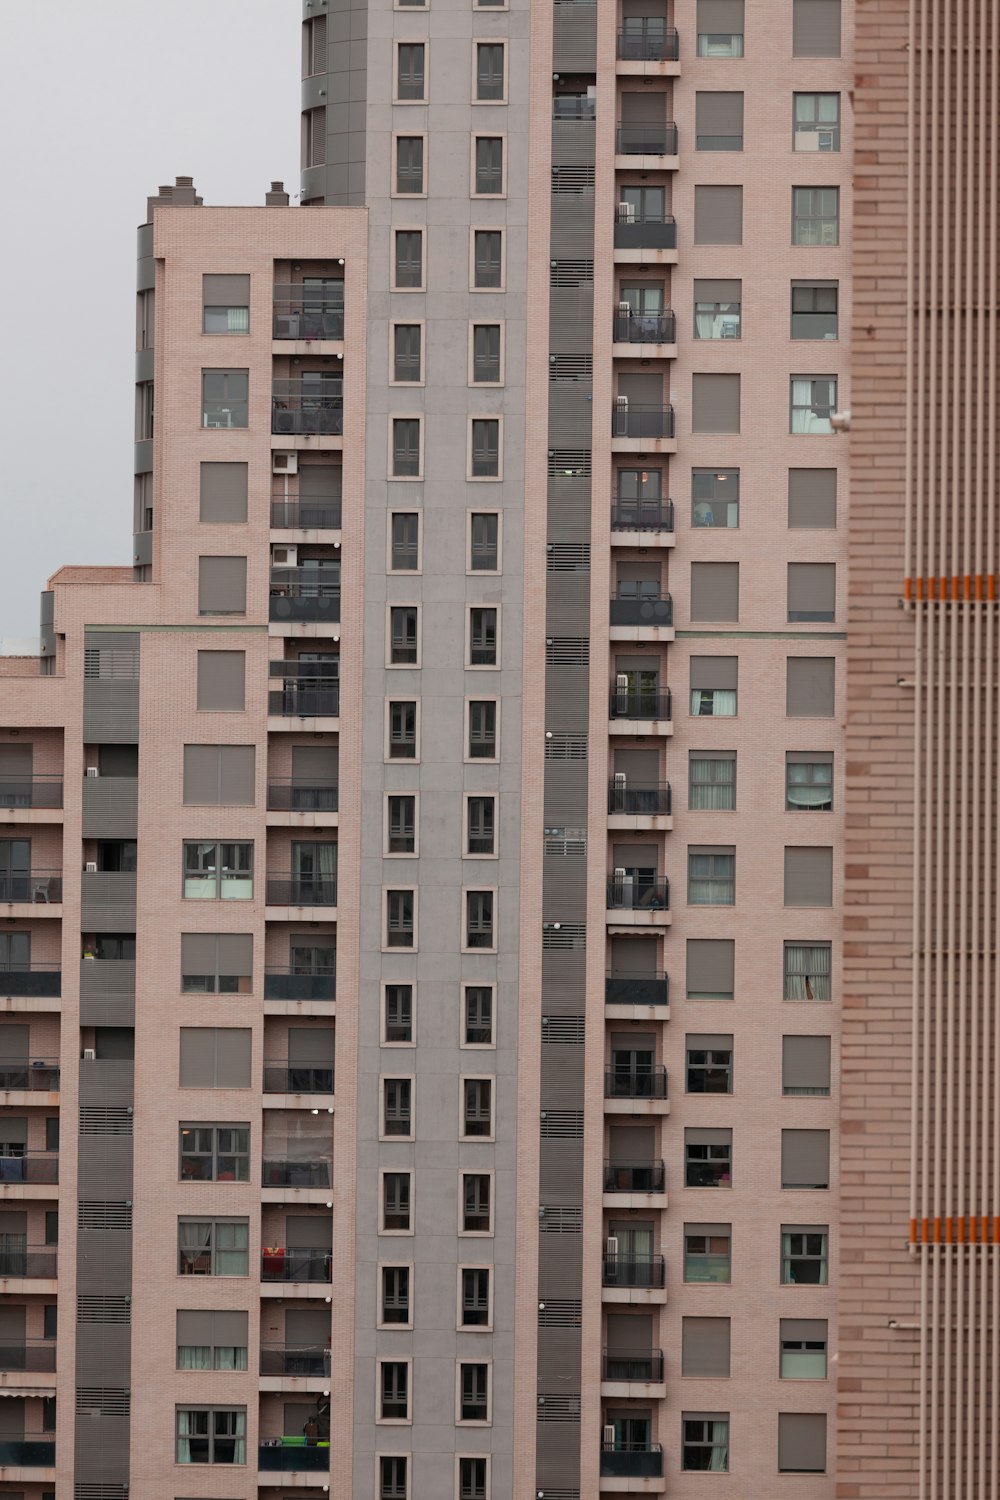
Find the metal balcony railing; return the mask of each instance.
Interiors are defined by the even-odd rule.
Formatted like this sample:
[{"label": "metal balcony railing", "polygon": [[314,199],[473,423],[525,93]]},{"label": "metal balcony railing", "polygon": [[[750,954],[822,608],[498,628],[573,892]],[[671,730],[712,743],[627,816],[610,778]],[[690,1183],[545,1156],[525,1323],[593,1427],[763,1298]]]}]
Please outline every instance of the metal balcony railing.
[{"label": "metal balcony railing", "polygon": [[625,500],[619,498],[612,501],[611,530],[645,530],[674,532],[674,506],[672,501],[659,499]]},{"label": "metal balcony railing", "polygon": [[289,529],[340,529],[342,522],[342,502],[340,496],[331,494],[324,496],[311,496],[305,499],[289,499],[273,496],[271,502],[271,527]]},{"label": "metal balcony railing", "polygon": [[605,1069],[605,1098],[647,1099],[664,1100],[668,1097],[668,1077],[665,1065],[655,1065],[645,1068],[612,1065]]},{"label": "metal balcony railing", "polygon": [[262,1186],[297,1187],[329,1187],[331,1179],[330,1159],[302,1159],[264,1158],[262,1170]]},{"label": "metal balcony railing", "polygon": [[264,1093],[284,1093],[332,1094],[334,1090],[334,1066],[313,1066],[281,1060],[276,1061],[268,1060],[264,1062],[263,1083]]},{"label": "metal balcony railing", "polygon": [[325,382],[321,390],[317,384],[294,379],[275,380],[272,384],[272,433],[280,435],[301,435],[338,436],[343,434],[343,409],[342,378],[334,382]]},{"label": "metal balcony railing", "polygon": [[271,687],[268,696],[268,714],[300,717],[335,716],[339,715],[339,662],[272,661],[269,665],[270,680],[281,679],[281,687]]},{"label": "metal balcony railing", "polygon": [[29,964],[24,966],[0,967],[0,996],[13,997],[54,998],[61,996],[61,969],[59,965]]},{"label": "metal balcony railing", "polygon": [[622,1163],[605,1159],[603,1184],[605,1193],[661,1193],[665,1191],[665,1165],[663,1159],[642,1163]]},{"label": "metal balcony railing", "polygon": [[334,969],[303,972],[289,966],[270,966],[265,970],[264,991],[265,999],[294,1000],[334,1000],[336,995],[336,974]]},{"label": "metal balcony railing", "polygon": [[278,340],[342,340],[344,336],[344,292],[342,283],[338,286],[314,290],[306,288],[300,284],[276,284],[273,289],[273,339]]},{"label": "metal balcony railing", "polygon": [[614,343],[647,344],[674,343],[676,339],[676,315],[671,309],[659,313],[631,312],[618,311],[613,318],[613,339]]},{"label": "metal balcony railing", "polygon": [[554,95],[553,100],[553,119],[557,121],[593,121],[596,117],[596,97],[583,95]]},{"label": "metal balcony railing", "polygon": [[672,715],[672,696],[669,689],[662,690],[624,689],[613,691],[610,698],[610,718],[632,720],[670,720]]},{"label": "metal balcony railing", "polygon": [[0,1057],[0,1092],[13,1090],[53,1092],[59,1089],[60,1072],[58,1059],[31,1058],[22,1060]]},{"label": "metal balcony railing", "polygon": [[56,1345],[54,1340],[34,1339],[13,1340],[0,1338],[0,1371],[53,1372],[56,1368]]},{"label": "metal balcony railing", "polygon": [[283,778],[269,781],[267,789],[267,809],[273,811],[338,811],[338,783],[332,780]]},{"label": "metal balcony railing", "polygon": [[270,1283],[277,1282],[330,1283],[332,1276],[332,1254],[330,1250],[314,1248],[275,1247],[263,1250],[261,1258],[261,1281]]},{"label": "metal balcony railing", "polygon": [[669,980],[666,973],[639,975],[610,973],[605,976],[605,1004],[669,1005]]},{"label": "metal balcony railing", "polygon": [[339,623],[341,597],[339,568],[334,578],[319,568],[297,567],[293,568],[272,568],[270,582],[269,619],[276,621]]},{"label": "metal balcony railing", "polygon": [[63,803],[63,777],[60,773],[27,776],[22,778],[0,778],[0,808],[62,809]]},{"label": "metal balcony railing", "polygon": [[660,1289],[665,1286],[665,1261],[663,1255],[643,1256],[631,1256],[624,1254],[604,1254],[602,1266],[602,1278],[604,1286]]},{"label": "metal balcony railing", "polygon": [[617,1352],[606,1349],[603,1351],[602,1368],[602,1379],[606,1381],[660,1383],[664,1380],[664,1360],[663,1351],[659,1349],[642,1352]]},{"label": "metal balcony railing", "polygon": [[639,404],[619,398],[612,409],[612,437],[624,438],[669,439],[674,438],[674,411],[672,406]]},{"label": "metal balcony railing", "polygon": [[28,873],[0,872],[0,902],[38,904],[59,903],[62,899],[62,876],[59,870],[36,869]]},{"label": "metal balcony railing", "polygon": [[610,625],[660,626],[667,627],[673,624],[672,609],[672,597],[668,594],[661,596],[614,596],[610,602]]},{"label": "metal balcony railing", "polygon": [[617,34],[617,59],[628,61],[677,61],[679,56],[679,37],[676,28],[667,27],[661,17],[652,15],[629,17],[627,26]]},{"label": "metal balcony railing", "polygon": [[302,1436],[291,1436],[260,1443],[258,1451],[258,1468],[263,1471],[300,1472],[328,1471],[330,1464],[330,1444],[328,1440],[314,1441]]},{"label": "metal balcony railing", "polygon": [[648,123],[619,123],[616,134],[616,150],[618,155],[676,155],[678,150],[678,136],[676,123],[666,122],[662,124]]},{"label": "metal balcony railing", "polygon": [[663,1475],[663,1455],[661,1445],[621,1442],[609,1447],[602,1446],[600,1457],[600,1474],[606,1477],[644,1478],[657,1478]]},{"label": "metal balcony railing", "polygon": [[303,876],[291,874],[281,874],[266,877],[266,901],[269,906],[324,906],[335,907],[337,903],[337,879],[336,875],[322,876]]},{"label": "metal balcony railing", "polygon": [[677,245],[677,230],[675,218],[671,215],[634,215],[629,212],[630,205],[623,205],[614,225],[614,247],[624,249],[675,249]]},{"label": "metal balcony railing", "polygon": [[611,878],[607,885],[607,909],[642,910],[669,910],[669,880],[665,877],[645,879],[626,875],[624,879]]},{"label": "metal balcony railing", "polygon": [[614,778],[609,782],[608,795],[608,814],[649,815],[668,815],[671,811],[671,788],[669,782],[633,782]]},{"label": "metal balcony railing", "polygon": [[46,1154],[30,1154],[21,1155],[0,1155],[0,1183],[54,1184],[58,1183],[58,1155],[54,1153]]}]

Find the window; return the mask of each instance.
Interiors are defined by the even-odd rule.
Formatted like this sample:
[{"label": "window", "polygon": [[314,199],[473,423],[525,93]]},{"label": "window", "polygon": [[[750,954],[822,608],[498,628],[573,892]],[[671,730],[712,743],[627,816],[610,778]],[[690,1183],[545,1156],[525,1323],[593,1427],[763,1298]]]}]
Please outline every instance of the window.
[{"label": "window", "polygon": [[504,179],[504,142],[501,136],[476,136],[474,140],[474,194],[478,196],[500,196],[505,192]]},{"label": "window", "polygon": [[416,854],[416,799],[414,795],[393,795],[388,796],[386,800],[386,854]]},{"label": "window", "polygon": [[182,1123],[179,1127],[179,1177],[181,1181],[228,1181],[249,1182],[249,1125],[203,1125]]},{"label": "window", "polygon": [[411,700],[391,700],[388,705],[388,746],[387,753],[389,759],[415,759],[417,746],[417,704]]},{"label": "window", "polygon": [[784,999],[794,1001],[829,1001],[831,997],[831,943],[800,944],[786,942],[784,946]]},{"label": "window", "polygon": [[827,1378],[827,1361],[828,1329],[826,1320],[780,1319],[780,1379],[823,1380]]},{"label": "window", "polygon": [[738,657],[698,657],[692,656],[690,660],[691,684],[691,715],[696,716],[735,716],[737,709],[737,691]]},{"label": "window", "polygon": [[395,195],[423,195],[425,191],[424,156],[425,141],[422,135],[397,136],[395,140],[396,152]]},{"label": "window", "polygon": [[396,102],[423,102],[426,97],[426,47],[424,43],[416,42],[397,42],[396,47]]},{"label": "window", "polygon": [[388,1265],[381,1268],[381,1301],[380,1322],[389,1325],[407,1325],[411,1324],[410,1287],[411,1272],[409,1266]]},{"label": "window", "polygon": [[249,333],[250,275],[209,275],[203,276],[203,332],[207,334],[242,335]]},{"label": "window", "polygon": [[415,948],[415,891],[411,889],[391,889],[386,891],[386,948]]},{"label": "window", "polygon": [[740,415],[741,383],[739,374],[693,374],[692,379],[692,433],[740,433]]},{"label": "window", "polygon": [[379,1385],[379,1421],[407,1421],[409,1417],[409,1361],[384,1361],[379,1361],[378,1377]]},{"label": "window", "polygon": [[475,98],[477,102],[503,102],[506,94],[505,81],[505,50],[503,42],[478,42],[476,46],[476,77]]},{"label": "window", "polygon": [[458,1420],[462,1422],[487,1423],[489,1419],[489,1366],[484,1363],[464,1363],[459,1364],[459,1409]]},{"label": "window", "polygon": [[247,369],[203,369],[202,374],[202,427],[207,428],[248,428],[249,373]]},{"label": "window", "polygon": [[497,704],[495,700],[471,700],[468,706],[468,759],[497,759]]},{"label": "window", "polygon": [[396,383],[421,383],[423,378],[422,371],[422,348],[423,326],[418,324],[393,323],[393,367],[392,380]]},{"label": "window", "polygon": [[837,490],[837,471],[833,469],[789,469],[788,474],[788,524],[789,528],[816,529],[834,528],[836,524]]},{"label": "window", "polygon": [[694,244],[742,245],[743,192],[742,185],[696,185],[694,191]]},{"label": "window", "polygon": [[136,346],[137,350],[153,349],[155,337],[155,291],[151,288],[137,293],[137,315]]},{"label": "window", "polygon": [[839,57],[841,53],[841,0],[793,0],[793,57]]},{"label": "window", "polygon": [[495,821],[495,796],[468,796],[466,804],[466,854],[492,856],[496,854]]},{"label": "window", "polygon": [[831,811],[833,804],[833,789],[832,784],[833,752],[819,752],[787,751],[786,756],[786,794],[785,805],[787,810]]},{"label": "window", "polygon": [[688,999],[705,1000],[732,1000],[734,996],[734,967],[735,945],[733,939],[688,939],[686,947],[686,993]]},{"label": "window", "polygon": [[200,615],[244,615],[246,611],[246,580],[247,560],[245,556],[200,556],[199,560],[198,611]]},{"label": "window", "polygon": [[835,619],[836,607],[836,568],[834,563],[788,563],[787,568],[787,617],[790,622],[831,622]]},{"label": "window", "polygon": [[694,289],[694,337],[699,340],[738,340],[741,336],[741,280],[695,280]]},{"label": "window", "polygon": [[743,151],[743,140],[744,98],[742,92],[710,92],[698,91],[696,95],[696,151]]},{"label": "window", "polygon": [[382,1181],[382,1232],[411,1232],[411,1178],[409,1172],[385,1172]]},{"label": "window", "polygon": [[493,988],[489,985],[467,985],[464,989],[464,1009],[463,1046],[493,1046]]},{"label": "window", "polygon": [[490,1233],[492,1228],[492,1206],[491,1179],[489,1174],[463,1173],[461,1179],[462,1233]]},{"label": "window", "polygon": [[477,1078],[462,1079],[462,1124],[461,1133],[463,1137],[490,1137],[493,1133],[492,1106],[493,1094],[493,1084],[491,1079]]},{"label": "window", "polygon": [[698,0],[696,20],[697,32],[697,56],[713,58],[742,57],[744,49],[744,0]]},{"label": "window", "polygon": [[203,524],[240,524],[247,519],[247,465],[232,463],[205,463],[201,465],[198,518]]},{"label": "window", "polygon": [[178,1310],[176,1316],[177,1369],[182,1370],[247,1370],[248,1313],[201,1310]]},{"label": "window", "polygon": [[736,752],[728,751],[713,752],[693,751],[689,753],[688,767],[689,807],[693,810],[736,810]]},{"label": "window", "polygon": [[481,950],[493,950],[495,946],[494,913],[494,893],[490,890],[474,890],[465,892],[465,916],[464,947],[468,949]]},{"label": "window", "polygon": [[831,1037],[822,1035],[797,1036],[785,1035],[782,1039],[782,1092],[784,1096],[799,1096],[828,1097],[830,1093],[831,1055]]},{"label": "window", "polygon": [[[134,934],[115,934],[97,933],[93,942],[93,956],[98,959],[112,961],[135,961],[136,951]],[[5,956],[6,960],[1,967],[17,967],[19,963],[15,945],[15,952]]]},{"label": "window", "polygon": [[682,1376],[702,1378],[728,1378],[730,1374],[730,1319],[722,1317],[682,1317],[681,1370]]},{"label": "window", "polygon": [[395,571],[417,571],[420,566],[419,546],[420,540],[420,515],[415,512],[395,512],[390,515],[390,570]]},{"label": "window", "polygon": [[793,340],[836,340],[838,336],[838,282],[809,283],[793,282],[791,288],[791,336]]},{"label": "window", "polygon": [[386,1044],[413,1044],[413,985],[407,984],[386,984],[384,992],[384,1018],[383,1039]]},{"label": "window", "polygon": [[327,17],[324,15],[305,22],[303,28],[302,76],[304,79],[326,71],[327,59]]},{"label": "window", "polygon": [[181,1088],[250,1088],[251,1046],[252,1032],[247,1028],[181,1027],[179,1081]]},{"label": "window", "polygon": [[253,898],[253,842],[186,842],[184,846],[184,881],[183,894],[185,899],[249,900]]},{"label": "window", "polygon": [[728,1284],[731,1279],[731,1227],[727,1224],[685,1224],[684,1229],[684,1281],[688,1283],[707,1283]]},{"label": "window", "polygon": [[827,1418],[824,1413],[796,1413],[778,1413],[778,1473],[826,1473],[826,1434]]},{"label": "window", "polygon": [[222,711],[245,711],[245,665],[246,653],[242,651],[210,651],[197,651],[197,708],[201,710]]},{"label": "window", "polygon": [[825,1190],[829,1187],[830,1175],[829,1161],[830,1151],[830,1132],[826,1130],[781,1130],[781,1185],[783,1189]]},{"label": "window", "polygon": [[727,1129],[685,1129],[685,1186],[692,1188],[704,1188],[731,1187],[732,1171],[732,1131]]},{"label": "window", "polygon": [[781,1284],[814,1285],[828,1285],[828,1243],[829,1239],[827,1226],[795,1226],[783,1225],[781,1232]]},{"label": "window", "polygon": [[390,1078],[383,1080],[383,1113],[382,1132],[384,1136],[410,1137],[413,1133],[412,1098],[412,1080],[408,1078]]},{"label": "window", "polygon": [[731,846],[688,846],[688,903],[706,905],[733,905],[735,901],[735,849]]},{"label": "window", "polygon": [[469,612],[469,666],[498,666],[498,610],[493,608],[472,607]]},{"label": "window", "polygon": [[418,610],[416,606],[392,606],[389,611],[390,619],[390,646],[389,663],[393,665],[418,665]]},{"label": "window", "polygon": [[682,1436],[681,1471],[696,1471],[729,1472],[729,1413],[686,1413],[682,1414]]},{"label": "window", "polygon": [[473,232],[473,289],[501,289],[503,284],[503,234],[501,230],[485,229],[478,229]]},{"label": "window", "polygon": [[326,158],[326,108],[321,106],[304,111],[302,117],[302,133],[301,158],[303,166],[312,167],[324,165]]},{"label": "window", "polygon": [[255,747],[251,745],[184,745],[183,800],[185,805],[253,805],[255,801]]},{"label": "window", "polygon": [[840,95],[836,93],[794,93],[793,98],[793,149],[797,152],[840,152]]},{"label": "window", "polygon": [[136,428],[135,435],[137,441],[149,441],[153,438],[154,424],[155,389],[152,381],[139,383],[136,388]]},{"label": "window", "polygon": [[245,1218],[223,1218],[199,1219],[179,1218],[178,1223],[178,1272],[183,1275],[224,1276],[248,1276],[249,1221]]},{"label": "window", "polygon": [[490,1269],[485,1267],[459,1267],[460,1287],[459,1326],[463,1328],[488,1328],[491,1322]]},{"label": "window", "polygon": [[793,187],[793,202],[792,244],[803,246],[836,246],[839,242],[839,189],[835,187]]},{"label": "window", "polygon": [[[484,1456],[461,1456],[458,1461],[459,1467],[459,1500],[486,1500],[488,1489],[488,1475],[489,1459]],[[479,0],[479,4],[494,3],[494,0]]]},{"label": "window", "polygon": [[181,992],[185,994],[252,994],[253,935],[247,934],[181,933]]},{"label": "window", "polygon": [[246,1411],[245,1407],[225,1408],[197,1408],[176,1408],[177,1435],[176,1442],[176,1462],[183,1464],[246,1464]]},{"label": "window", "polygon": [[829,435],[834,431],[830,418],[837,405],[837,377],[820,377],[800,376],[790,378],[790,432],[794,434]]},{"label": "window", "polygon": [[734,562],[706,563],[693,562],[691,566],[690,619],[694,622],[708,621],[735,622],[739,620],[739,564]]},{"label": "window", "polygon": [[502,365],[502,333],[500,324],[473,324],[471,330],[471,362],[470,383],[500,384],[503,378]]},{"label": "window", "polygon": [[391,472],[393,478],[420,478],[422,471],[422,444],[421,419],[416,417],[393,418],[391,426],[392,438]]},{"label": "window", "polygon": [[495,572],[499,570],[499,514],[495,512],[477,512],[470,515],[470,548],[469,571]]},{"label": "window", "polygon": [[[385,1455],[378,1459],[379,1491],[378,1500],[407,1500],[408,1493],[407,1480],[408,1458],[404,1455]],[[397,0],[397,4],[423,4],[425,0]]]},{"label": "window", "polygon": [[686,1089],[688,1093],[732,1094],[733,1059],[732,1036],[711,1036],[689,1035],[686,1039]]},{"label": "window", "polygon": [[394,290],[420,290],[423,285],[423,232],[418,229],[396,229],[394,233]]},{"label": "window", "polygon": [[803,847],[786,846],[784,853],[784,903],[786,907],[828,907],[832,905],[833,871],[832,846]]},{"label": "window", "polygon": [[469,478],[474,479],[500,479],[500,421],[498,417],[473,417],[469,427],[470,444],[469,461]]}]

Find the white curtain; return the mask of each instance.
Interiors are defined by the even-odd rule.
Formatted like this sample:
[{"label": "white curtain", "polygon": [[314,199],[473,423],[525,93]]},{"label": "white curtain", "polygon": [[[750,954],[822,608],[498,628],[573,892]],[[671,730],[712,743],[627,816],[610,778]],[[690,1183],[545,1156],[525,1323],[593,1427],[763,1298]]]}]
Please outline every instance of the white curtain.
[{"label": "white curtain", "polygon": [[710,1424],[712,1445],[710,1471],[728,1471],[728,1421],[716,1421]]},{"label": "white curtain", "polygon": [[691,689],[691,716],[706,716],[727,717],[736,715],[737,697],[736,690],[716,690]]},{"label": "white curtain", "polygon": [[830,1000],[831,952],[828,946],[790,945],[785,948],[785,997],[790,1000]]},{"label": "white curtain", "polygon": [[216,1249],[215,1258],[215,1275],[248,1275],[248,1225],[241,1223],[216,1223],[215,1228]]},{"label": "white curtain", "polygon": [[[792,380],[792,432],[798,434],[821,433],[831,433],[832,429],[828,416],[814,409],[814,392],[818,382],[807,380]],[[827,400],[832,399],[832,394],[827,396]]]},{"label": "white curtain", "polygon": [[789,767],[787,801],[794,806],[802,808],[821,807],[829,803],[831,797],[832,767],[806,764],[796,764]]},{"label": "white curtain", "polygon": [[723,760],[693,760],[691,764],[691,807],[700,810],[729,810],[733,808],[733,786],[735,774],[735,762]]}]

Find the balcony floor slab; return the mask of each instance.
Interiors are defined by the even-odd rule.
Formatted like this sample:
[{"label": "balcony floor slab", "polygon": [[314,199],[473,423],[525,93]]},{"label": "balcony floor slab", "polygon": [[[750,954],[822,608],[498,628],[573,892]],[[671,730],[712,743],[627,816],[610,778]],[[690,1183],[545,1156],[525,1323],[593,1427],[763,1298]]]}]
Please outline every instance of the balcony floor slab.
[{"label": "balcony floor slab", "polygon": [[605,1004],[605,1016],[607,1020],[618,1020],[650,1023],[657,1022],[666,1022],[670,1020],[670,1007],[666,1005],[659,1006],[640,1004]]},{"label": "balcony floor slab", "polygon": [[343,435],[323,434],[300,435],[296,434],[271,434],[271,451],[342,451],[344,446]]},{"label": "balcony floor slab", "polygon": [[322,1476],[327,1471],[270,1471],[258,1470],[257,1486],[273,1489],[306,1488],[316,1489],[318,1485],[326,1492],[329,1487],[322,1485]]},{"label": "balcony floor slab", "polygon": [[296,1299],[329,1299],[331,1295],[331,1282],[311,1282],[261,1281],[260,1286],[260,1295],[265,1298]]},{"label": "balcony floor slab", "polygon": [[612,452],[658,455],[677,453],[677,438],[659,437],[634,437],[613,435],[611,441]]},{"label": "balcony floor slab", "polygon": [[617,263],[647,267],[678,264],[679,254],[677,248],[653,248],[615,247],[613,259]]},{"label": "balcony floor slab", "polygon": [[650,78],[654,79],[680,76],[681,69],[680,60],[616,59],[616,75],[621,76]]},{"label": "balcony floor slab", "polygon": [[0,1370],[0,1393],[13,1397],[43,1395],[55,1392],[57,1378],[55,1370],[41,1372]]},{"label": "balcony floor slab", "polygon": [[676,358],[677,354],[677,342],[650,342],[646,343],[627,341],[612,343],[612,357],[616,359],[646,361],[652,359],[662,360]]},{"label": "balcony floor slab", "polygon": [[667,1393],[665,1381],[642,1382],[622,1381],[601,1381],[600,1396],[618,1399],[631,1399],[640,1400],[665,1399]]},{"label": "balcony floor slab", "polygon": [[614,163],[616,171],[633,171],[639,173],[653,173],[665,171],[678,171],[680,166],[679,155],[657,154],[624,154],[615,155]]},{"label": "balcony floor slab", "polygon": [[606,1115],[655,1116],[667,1116],[670,1112],[670,1102],[666,1099],[606,1097],[604,1101],[604,1111]]},{"label": "balcony floor slab", "polygon": [[645,929],[651,928],[655,929],[671,925],[672,921],[672,912],[665,908],[652,909],[624,910],[612,909],[607,912],[606,922],[608,933],[629,932],[636,928]]},{"label": "balcony floor slab", "polygon": [[674,732],[673,721],[669,719],[651,720],[631,720],[621,718],[609,720],[609,736],[640,738],[650,736],[672,736]]},{"label": "balcony floor slab", "polygon": [[676,532],[664,530],[651,530],[616,528],[611,529],[611,547],[628,547],[643,550],[651,548],[673,548],[676,544]]},{"label": "balcony floor slab", "polygon": [[263,1002],[263,1012],[265,1016],[304,1017],[321,1017],[333,1019],[336,1015],[336,1002],[332,1000],[311,999],[299,1000],[266,998]]},{"label": "balcony floor slab", "polygon": [[669,643],[675,639],[675,630],[673,626],[645,625],[620,625],[609,625],[609,637],[612,642],[648,642]]},{"label": "balcony floor slab", "polygon": [[612,1304],[647,1305],[664,1305],[667,1301],[667,1288],[624,1287],[603,1286],[602,1291],[602,1302]]},{"label": "balcony floor slab", "polygon": [[599,1481],[600,1493],[619,1493],[633,1496],[643,1494],[663,1493],[666,1489],[666,1480],[664,1476],[637,1477],[615,1477],[601,1475]]},{"label": "balcony floor slab", "polygon": [[64,808],[52,808],[2,807],[0,811],[0,823],[23,826],[28,825],[62,824],[64,820]]},{"label": "balcony floor slab", "polygon": [[333,1113],[334,1107],[333,1094],[287,1093],[271,1092],[265,1091],[262,1096],[263,1107],[267,1109],[280,1109],[309,1110],[318,1109],[323,1113]]},{"label": "balcony floor slab", "polygon": [[63,912],[62,901],[46,901],[29,902],[8,902],[0,903],[0,917],[14,921],[44,918],[61,919]]},{"label": "balcony floor slab", "polygon": [[610,813],[607,820],[609,830],[626,831],[671,831],[673,827],[672,814],[644,814]]},{"label": "balcony floor slab", "polygon": [[273,715],[269,714],[267,718],[267,728],[269,732],[278,732],[282,731],[309,734],[320,734],[339,733],[340,725],[339,716],[302,716],[290,714]]},{"label": "balcony floor slab", "polygon": [[316,1187],[272,1186],[268,1185],[260,1188],[260,1201],[264,1203],[283,1204],[293,1206],[303,1204],[325,1206],[331,1203],[333,1194],[332,1187]]},{"label": "balcony floor slab", "polygon": [[632,1192],[603,1192],[603,1206],[610,1209],[627,1211],[636,1210],[666,1209],[668,1205],[668,1196],[665,1191],[648,1193]]},{"label": "balcony floor slab", "polygon": [[261,1375],[259,1379],[259,1389],[261,1393],[274,1392],[290,1394],[322,1393],[330,1389],[331,1381],[330,1374],[310,1376],[283,1376]]},{"label": "balcony floor slab", "polygon": [[11,1201],[38,1200],[57,1200],[59,1192],[58,1183],[18,1183],[0,1182],[0,1202]]},{"label": "balcony floor slab", "polygon": [[309,922],[314,923],[335,922],[337,918],[337,907],[326,905],[322,906],[300,905],[269,905],[264,906],[265,921],[272,922],[295,923]]},{"label": "balcony floor slab", "polygon": [[339,824],[339,813],[334,811],[284,811],[268,810],[266,814],[266,824],[270,827],[289,827],[295,829],[326,828],[336,828]]}]

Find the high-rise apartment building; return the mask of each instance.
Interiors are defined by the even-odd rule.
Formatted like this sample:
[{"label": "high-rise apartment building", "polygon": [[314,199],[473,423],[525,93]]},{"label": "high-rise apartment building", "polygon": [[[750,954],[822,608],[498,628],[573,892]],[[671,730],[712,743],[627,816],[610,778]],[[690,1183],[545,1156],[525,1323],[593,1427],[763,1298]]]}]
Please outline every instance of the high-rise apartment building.
[{"label": "high-rise apartment building", "polygon": [[[0,1500],[289,1500],[592,1500],[603,1494],[793,1496],[805,1500],[995,1496],[994,966],[994,383],[996,19],[989,4],[891,0],[368,0],[304,0],[301,207],[274,183],[263,207],[206,208],[188,177],[158,192],[138,236],[134,567],[61,568],[42,597],[42,660],[0,658],[0,1399]],[[845,436],[854,288],[855,438]],[[981,146],[957,143],[963,109],[979,121]]]}]

